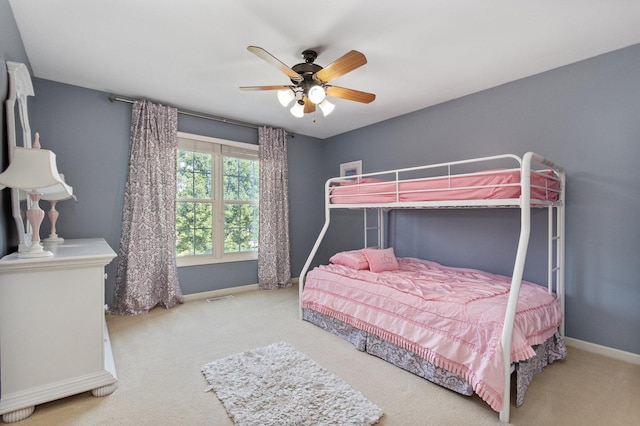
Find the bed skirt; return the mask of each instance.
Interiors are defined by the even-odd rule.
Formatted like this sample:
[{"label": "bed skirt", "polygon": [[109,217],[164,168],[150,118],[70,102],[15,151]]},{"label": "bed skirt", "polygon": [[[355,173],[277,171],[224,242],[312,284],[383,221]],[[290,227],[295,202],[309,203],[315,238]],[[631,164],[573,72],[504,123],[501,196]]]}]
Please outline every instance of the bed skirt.
[{"label": "bed skirt", "polygon": [[[319,313],[311,309],[303,309],[303,319],[346,340],[351,343],[360,351],[366,352],[441,386],[467,396],[474,394],[472,386],[463,378],[431,363],[412,352],[330,316]],[[565,358],[567,353],[564,338],[557,333],[542,344],[534,347],[536,355],[528,360],[517,363],[515,367],[516,377],[516,406],[522,405],[526,391],[534,375],[542,371],[545,366],[557,360]]]}]

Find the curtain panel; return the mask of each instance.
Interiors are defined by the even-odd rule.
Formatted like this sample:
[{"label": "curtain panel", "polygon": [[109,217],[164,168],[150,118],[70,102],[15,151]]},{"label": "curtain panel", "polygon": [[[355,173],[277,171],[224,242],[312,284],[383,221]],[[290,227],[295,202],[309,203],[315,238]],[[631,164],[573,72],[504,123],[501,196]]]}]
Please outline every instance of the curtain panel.
[{"label": "curtain panel", "polygon": [[286,132],[282,129],[259,127],[260,186],[259,193],[259,239],[258,262],[258,281],[260,289],[276,289],[291,286],[291,280],[289,246],[289,215],[287,145]]},{"label": "curtain panel", "polygon": [[123,220],[113,304],[110,313],[122,315],[135,315],[145,313],[157,306],[168,308],[184,301],[178,280],[176,261],[176,218],[175,213],[176,191],[177,119],[177,109],[144,101],[137,101],[133,104],[129,161],[129,168],[124,197]]}]

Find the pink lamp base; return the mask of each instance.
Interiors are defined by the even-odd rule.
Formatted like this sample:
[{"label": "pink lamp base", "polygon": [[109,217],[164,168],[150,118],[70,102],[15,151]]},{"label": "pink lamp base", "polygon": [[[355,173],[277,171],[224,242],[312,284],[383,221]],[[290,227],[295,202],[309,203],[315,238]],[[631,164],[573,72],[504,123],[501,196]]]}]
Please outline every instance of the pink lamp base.
[{"label": "pink lamp base", "polygon": [[44,217],[44,211],[39,206],[40,194],[36,192],[31,192],[29,195],[32,202],[31,208],[26,213],[32,232],[32,241],[28,251],[18,252],[18,258],[26,258],[49,257],[54,256],[51,251],[44,250],[40,242],[39,232],[42,221]]}]

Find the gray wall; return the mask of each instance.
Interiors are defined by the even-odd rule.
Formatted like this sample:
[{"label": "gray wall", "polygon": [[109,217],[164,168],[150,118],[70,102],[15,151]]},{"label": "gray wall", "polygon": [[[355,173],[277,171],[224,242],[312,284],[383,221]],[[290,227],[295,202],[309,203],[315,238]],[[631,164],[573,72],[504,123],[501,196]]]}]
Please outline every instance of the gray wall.
[{"label": "gray wall", "polygon": [[[22,40],[13,17],[13,13],[7,0],[0,0],[0,98],[1,102],[0,113],[1,132],[0,137],[0,167],[3,171],[8,164],[7,135],[5,101],[8,95],[8,75],[6,71],[6,61],[25,63],[30,69],[30,66]],[[8,189],[0,191],[0,256],[14,251],[13,246],[17,247],[18,239],[16,229],[11,214],[11,206],[10,191]]]},{"label": "gray wall", "polygon": [[[640,261],[640,229],[636,218],[640,217],[640,179],[635,172],[635,161],[640,155],[640,46],[634,46],[351,132],[323,141],[301,136],[289,140],[292,271],[297,276],[323,222],[322,197],[323,179],[338,174],[340,162],[362,159],[365,172],[502,153],[522,154],[532,149],[564,165],[568,173],[567,212],[567,336],[640,354]],[[66,238],[103,237],[118,251],[123,194],[127,167],[131,105],[108,102],[107,94],[34,78],[36,97],[31,103],[31,130],[41,132],[43,145],[57,153],[59,167],[74,188],[80,200],[60,203],[59,233]],[[392,242],[400,255],[429,258],[446,264],[479,267],[498,273],[510,274],[516,245],[518,218],[514,211],[412,211],[391,214]],[[255,261],[180,269],[180,281],[185,294],[257,282]],[[324,261],[335,251],[360,245],[359,215],[340,211],[314,263]],[[181,116],[178,130],[253,143],[257,141],[257,131]],[[29,63],[7,1],[0,0],[0,51],[3,59]],[[2,255],[14,250],[16,241],[10,217],[8,191],[3,190],[0,229]],[[533,281],[544,281],[545,255],[541,254],[542,238],[533,237],[525,277]],[[109,265],[106,298],[111,302],[116,262]],[[6,166],[4,109],[2,115],[2,165]],[[0,73],[2,100],[6,98],[6,73]],[[533,225],[541,227],[544,218],[536,214]],[[49,233],[45,222],[42,234]]]},{"label": "gray wall", "polygon": [[[61,202],[56,206],[61,215],[57,225],[58,234],[66,238],[104,237],[117,254],[120,242],[123,199],[127,173],[131,111],[131,104],[108,101],[108,94],[46,80],[33,78],[35,95],[30,112],[33,132],[39,132],[42,146],[56,152],[59,170],[73,187],[78,200]],[[322,214],[322,188],[315,192],[305,189],[322,180],[323,174],[322,163],[317,161],[320,151],[320,142],[313,138],[297,136],[289,139],[291,226],[292,271],[294,277],[298,274],[311,247],[309,232],[317,234],[317,228],[309,227],[306,222],[318,223]],[[257,283],[257,261],[247,261],[222,264],[186,267],[179,268],[179,281],[184,294],[188,294]],[[179,114],[178,130],[185,132],[257,144],[257,130],[225,124]],[[106,300],[108,304],[112,301],[117,265],[115,260],[107,267]],[[49,224],[46,220],[42,226],[41,235],[49,235]],[[44,209],[48,207],[47,202],[42,202]]]},{"label": "gray wall", "polygon": [[[337,175],[340,162],[362,159],[364,172],[505,153],[521,154],[534,150],[565,167],[567,172],[566,305],[566,333],[571,337],[640,354],[640,176],[637,172],[640,147],[640,44],[511,83],[335,137],[326,142],[327,175]],[[516,211],[465,211],[395,211],[391,219],[393,244],[400,255],[428,258],[447,264],[483,268],[496,273],[510,275],[516,250],[519,221]],[[533,235],[524,279],[546,283],[546,257],[544,235]],[[353,239],[353,219],[343,228],[335,221],[331,231],[347,245],[357,246],[361,241]],[[325,254],[339,250],[341,246],[330,239],[322,246]],[[536,215],[533,222],[546,232],[544,213]]]},{"label": "gray wall", "polygon": [[[33,78],[35,97],[29,99],[32,133],[39,132],[43,146],[56,152],[59,169],[74,188],[78,201],[65,201],[56,205],[61,215],[57,225],[59,234],[66,238],[104,237],[117,254],[120,239],[123,197],[127,171],[131,104],[108,101],[108,94],[45,80]],[[289,138],[291,250],[292,276],[298,275],[321,225],[322,215],[322,186],[313,184],[324,180],[321,145],[319,140],[303,136]],[[178,268],[183,293],[187,294],[257,283],[257,261]],[[179,131],[257,144],[257,130],[220,123],[179,114]],[[0,0],[0,52],[3,61],[10,60],[30,65],[8,1]],[[1,192],[0,227],[0,255],[17,250],[17,236],[10,211],[10,192],[5,190]],[[7,73],[1,71],[0,79],[2,138],[0,160],[3,170],[8,163],[4,101],[7,96]],[[107,267],[106,301],[111,304],[117,266],[116,260]],[[45,219],[40,234],[45,237],[50,231],[50,224]],[[44,209],[48,208],[47,202],[42,202]]]}]

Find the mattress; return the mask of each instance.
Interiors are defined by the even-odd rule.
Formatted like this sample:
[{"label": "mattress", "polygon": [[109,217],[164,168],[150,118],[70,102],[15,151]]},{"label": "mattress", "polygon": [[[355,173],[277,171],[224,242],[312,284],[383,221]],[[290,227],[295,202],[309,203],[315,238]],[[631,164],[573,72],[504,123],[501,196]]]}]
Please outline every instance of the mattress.
[{"label": "mattress", "polygon": [[[500,338],[510,286],[510,278],[472,269],[447,267],[430,261],[410,258],[398,258],[398,270],[376,273],[366,270],[357,270],[339,265],[322,265],[308,273],[301,302],[302,309],[311,309],[324,315],[328,315],[416,354],[433,364],[462,377],[472,385],[474,391],[496,411],[502,411],[502,394],[504,387]],[[532,347],[543,343],[557,332],[562,316],[554,295],[548,293],[546,288],[529,282],[522,282],[512,340],[511,362],[518,362],[534,357],[535,353]]]},{"label": "mattress", "polygon": [[[330,187],[330,203],[335,204],[356,204],[434,201],[465,200],[514,199],[519,198],[521,193],[520,178],[520,169],[502,169],[483,172],[448,176],[393,181],[367,177],[358,179],[340,181]],[[558,197],[559,182],[555,179],[543,175],[551,175],[550,170],[531,174],[531,198],[535,200],[556,201]]]}]

